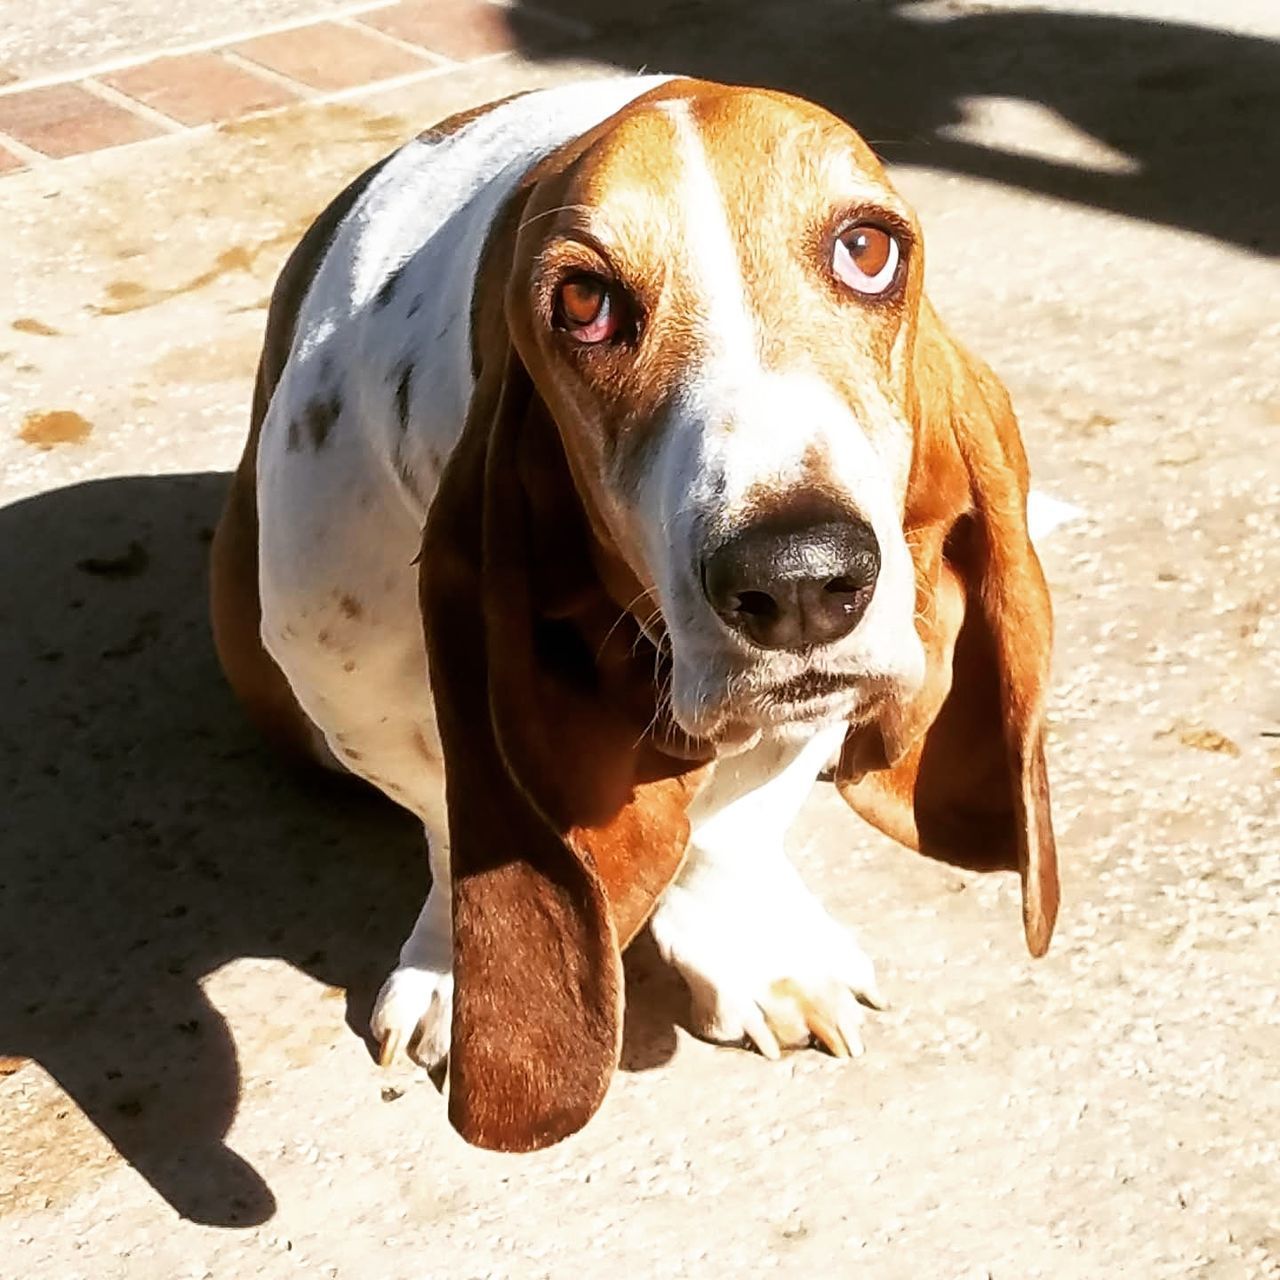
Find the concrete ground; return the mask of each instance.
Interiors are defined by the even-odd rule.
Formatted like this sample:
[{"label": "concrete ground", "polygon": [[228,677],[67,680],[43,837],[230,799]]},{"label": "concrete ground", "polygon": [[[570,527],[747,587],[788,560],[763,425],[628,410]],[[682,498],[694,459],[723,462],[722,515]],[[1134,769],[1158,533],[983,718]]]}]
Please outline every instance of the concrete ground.
[{"label": "concrete ground", "polygon": [[[540,7],[602,33],[572,42],[510,10],[520,52],[402,88],[44,166],[0,181],[0,796],[0,1054],[0,1276],[70,1278],[734,1276],[1241,1280],[1280,1276],[1280,788],[1280,139],[1280,18],[1270,0],[1155,0],[1027,7],[1006,3],[661,3],[543,0]],[[934,299],[1012,386],[1039,485],[1085,509],[1044,551],[1059,618],[1050,756],[1066,900],[1054,951],[1040,963],[1022,953],[1015,884],[930,864],[870,833],[821,785],[793,841],[801,871],[876,957],[895,1008],[869,1022],[866,1058],[847,1064],[807,1051],[777,1064],[687,1035],[684,992],[643,941],[631,953],[625,1067],[588,1130],[548,1153],[508,1158],[469,1150],[452,1134],[433,1084],[408,1066],[380,1074],[361,1039],[370,999],[420,901],[426,869],[413,824],[372,798],[309,791],[262,751],[219,679],[204,624],[203,559],[226,476],[240,449],[267,294],[284,254],[330,195],[363,166],[438,116],[518,87],[642,64],[799,90],[845,114],[879,145],[924,218]],[[23,54],[22,75],[111,54],[119,30],[165,45],[143,3],[115,3],[97,39]],[[298,10],[254,0],[209,39]]]},{"label": "concrete ground", "polygon": [[170,0],[57,0],[56,21],[50,22],[50,10],[41,5],[7,5],[0,37],[0,68],[10,77],[24,79],[56,75],[143,52],[163,52],[193,44],[212,42],[269,27],[312,18],[340,15],[363,8],[359,0],[230,0],[216,5],[197,3],[176,4]]}]

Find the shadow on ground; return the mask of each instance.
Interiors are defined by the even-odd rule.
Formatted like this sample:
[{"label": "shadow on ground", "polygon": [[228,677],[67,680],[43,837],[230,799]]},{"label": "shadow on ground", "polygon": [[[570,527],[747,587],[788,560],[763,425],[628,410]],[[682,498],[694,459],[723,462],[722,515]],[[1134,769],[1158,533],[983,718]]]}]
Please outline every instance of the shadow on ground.
[{"label": "shadow on ground", "polygon": [[[771,0],[662,0],[641,6],[616,0],[538,0],[529,9],[513,8],[509,21],[523,53],[535,59],[585,53],[632,71],[641,67],[788,90],[818,102],[850,121],[890,161],[929,165],[1203,234],[1269,254],[1280,254],[1280,43],[1191,25],[1094,14],[995,9],[961,0],[924,6],[899,0],[818,0],[803,4]],[[947,133],[965,119],[964,99],[977,96],[1017,99],[1042,105],[1132,162],[1130,172],[1104,172],[962,140]],[[584,41],[571,33],[585,24],[600,34]]]},{"label": "shadow on ground", "polygon": [[[420,831],[407,814],[354,785],[311,783],[284,770],[259,746],[222,681],[207,630],[204,596],[206,546],[227,479],[221,474],[96,480],[0,509],[0,670],[4,671],[0,774],[5,814],[0,870],[0,1052],[37,1059],[143,1177],[184,1217],[220,1226],[250,1226],[272,1216],[275,1198],[255,1170],[222,1142],[236,1112],[240,1078],[235,1043],[198,984],[202,977],[237,957],[280,957],[321,981],[348,990],[348,1023],[363,1036],[372,996],[412,922],[427,881]],[[639,1070],[670,1058],[682,993],[651,952],[642,949],[629,965],[630,1006],[624,1065]]]}]

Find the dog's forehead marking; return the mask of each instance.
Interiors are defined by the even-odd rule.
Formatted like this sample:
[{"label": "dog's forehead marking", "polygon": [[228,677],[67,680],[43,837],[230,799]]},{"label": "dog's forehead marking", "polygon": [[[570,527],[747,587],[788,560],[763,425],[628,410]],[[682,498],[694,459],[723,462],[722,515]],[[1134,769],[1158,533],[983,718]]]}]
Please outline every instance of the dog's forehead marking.
[{"label": "dog's forehead marking", "polygon": [[733,226],[701,132],[686,99],[672,99],[659,104],[672,123],[681,181],[673,186],[680,210],[681,236],[677,246],[682,263],[687,296],[695,301],[690,320],[697,324],[706,358],[737,362],[757,354],[759,346],[759,329],[749,302],[740,256],[741,229]]},{"label": "dog's forehead marking", "polygon": [[594,153],[581,191],[590,231],[603,242],[663,263],[669,288],[667,301],[679,316],[680,333],[690,338],[699,363],[712,365],[728,357],[736,362],[758,354],[760,332],[740,260],[744,228],[732,217],[708,149],[719,145],[736,146],[738,141],[704,133],[685,95],[644,102],[623,113]]}]

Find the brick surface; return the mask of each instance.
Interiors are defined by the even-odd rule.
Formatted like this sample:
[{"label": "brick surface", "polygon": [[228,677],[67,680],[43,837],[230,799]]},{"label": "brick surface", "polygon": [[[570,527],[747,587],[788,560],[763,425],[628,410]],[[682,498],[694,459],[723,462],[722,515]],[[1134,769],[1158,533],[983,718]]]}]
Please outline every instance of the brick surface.
[{"label": "brick surface", "polygon": [[159,136],[164,132],[158,126],[122,107],[98,97],[75,83],[13,93],[0,97],[0,131],[51,157],[59,158]]},{"label": "brick surface", "polygon": [[463,61],[510,50],[517,46],[504,9],[481,0],[405,0],[399,4],[361,16],[360,21],[400,40],[416,44],[452,59]]},{"label": "brick surface", "polygon": [[316,89],[331,91],[355,87],[380,80],[411,73],[432,65],[429,59],[393,45],[357,28],[324,22],[251,40],[233,47],[235,52],[252,61]]},{"label": "brick surface", "polygon": [[25,163],[21,158],[0,147],[0,176],[17,171],[25,167]]},{"label": "brick surface", "polygon": [[161,58],[149,63],[98,77],[100,81],[188,126],[230,119],[296,101],[298,96],[283,85],[235,65],[216,53],[197,53],[189,55]]}]

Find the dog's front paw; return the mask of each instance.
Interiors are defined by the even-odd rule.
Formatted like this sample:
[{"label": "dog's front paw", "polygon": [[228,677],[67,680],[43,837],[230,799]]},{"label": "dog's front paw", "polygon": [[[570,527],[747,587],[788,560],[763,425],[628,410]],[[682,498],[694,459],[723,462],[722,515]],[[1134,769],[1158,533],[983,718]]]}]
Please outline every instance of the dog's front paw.
[{"label": "dog's front paw", "polygon": [[776,866],[726,869],[720,866],[696,868],[666,892],[652,920],[652,932],[662,954],[681,972],[691,990],[694,1030],[705,1038],[722,1042],[751,1041],[766,1057],[777,1058],[782,1048],[803,1046],[816,1039],[838,1058],[862,1055],[863,1004],[884,1009],[873,965],[850,930],[833,920],[809,893],[789,866],[780,860]]},{"label": "dog's front paw", "polygon": [[371,1033],[378,1046],[378,1061],[381,1066],[388,1066],[402,1050],[414,1061],[430,1070],[439,1066],[448,1056],[451,1034],[453,978],[450,970],[402,964],[387,978],[378,996],[370,1021]]}]

